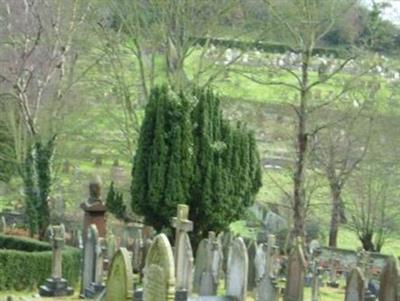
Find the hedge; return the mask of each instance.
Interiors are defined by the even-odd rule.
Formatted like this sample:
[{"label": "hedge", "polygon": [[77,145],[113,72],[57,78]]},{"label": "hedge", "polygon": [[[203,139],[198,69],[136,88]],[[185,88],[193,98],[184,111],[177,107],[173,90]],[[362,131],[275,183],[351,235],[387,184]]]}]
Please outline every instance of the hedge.
[{"label": "hedge", "polygon": [[[51,276],[52,256],[51,246],[47,243],[19,237],[0,235],[0,290],[30,290],[36,288],[44,283],[45,279]],[[80,261],[81,253],[79,249],[66,246],[63,250],[63,261],[62,265],[63,273],[63,277],[67,279],[71,285],[75,286],[78,282],[80,274]]]}]

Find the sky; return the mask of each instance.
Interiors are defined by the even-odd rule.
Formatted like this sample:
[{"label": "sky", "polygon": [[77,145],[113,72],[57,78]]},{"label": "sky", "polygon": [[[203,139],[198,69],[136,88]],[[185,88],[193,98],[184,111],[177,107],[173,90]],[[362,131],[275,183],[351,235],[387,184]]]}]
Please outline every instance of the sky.
[{"label": "sky", "polygon": [[[390,7],[386,8],[383,13],[383,17],[388,20],[398,25],[400,25],[400,0],[375,0],[377,2],[385,2],[390,4]],[[373,1],[373,0],[364,0],[364,2],[368,5],[372,5]]]}]

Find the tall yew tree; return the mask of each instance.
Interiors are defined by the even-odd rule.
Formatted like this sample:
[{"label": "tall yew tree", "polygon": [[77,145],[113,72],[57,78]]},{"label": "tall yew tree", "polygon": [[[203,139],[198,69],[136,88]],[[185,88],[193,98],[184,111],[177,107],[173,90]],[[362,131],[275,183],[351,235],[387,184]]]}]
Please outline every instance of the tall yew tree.
[{"label": "tall yew tree", "polygon": [[177,203],[187,203],[190,207],[190,218],[195,222],[194,237],[195,241],[210,230],[219,231],[223,230],[233,221],[240,218],[246,206],[251,205],[261,185],[261,174],[259,157],[253,133],[240,124],[234,126],[224,119],[219,104],[219,99],[209,90],[196,89],[189,93],[178,94],[163,86],[152,90],[142,126],[132,172],[132,208],[136,213],[144,215],[146,222],[161,230],[170,226],[170,219],[175,213]]}]

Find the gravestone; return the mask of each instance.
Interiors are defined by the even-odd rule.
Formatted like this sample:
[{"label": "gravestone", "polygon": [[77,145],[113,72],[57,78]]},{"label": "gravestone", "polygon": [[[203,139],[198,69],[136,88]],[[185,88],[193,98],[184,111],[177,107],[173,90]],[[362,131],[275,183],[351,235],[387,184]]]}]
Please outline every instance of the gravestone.
[{"label": "gravestone", "polygon": [[248,266],[249,265],[247,251],[246,246],[242,238],[238,237],[232,243],[228,259],[226,293],[227,296],[236,298],[237,301],[245,301],[246,299],[247,288]]},{"label": "gravestone", "polygon": [[1,233],[6,233],[7,229],[7,225],[6,220],[4,216],[1,216],[0,232]]},{"label": "gravestone", "polygon": [[178,291],[185,291],[189,294],[191,293],[192,283],[193,255],[192,247],[191,246],[189,237],[187,233],[193,230],[193,225],[192,221],[188,220],[189,211],[189,207],[186,205],[179,204],[177,210],[177,217],[173,218],[172,222],[173,226],[176,230],[175,239],[175,247],[174,251],[175,259],[176,283],[176,287]]},{"label": "gravestone", "polygon": [[107,235],[107,240],[106,238],[107,244],[107,257],[110,261],[111,260],[115,253],[116,249],[116,242],[114,234],[110,231],[109,232]]},{"label": "gravestone", "polygon": [[105,301],[115,301],[132,300],[133,296],[133,275],[132,271],[130,254],[126,248],[120,248],[115,254],[112,260],[109,270],[107,280],[106,288]]},{"label": "gravestone", "polygon": [[65,230],[64,225],[60,225],[50,226],[49,231],[53,252],[52,263],[52,268],[51,277],[46,280],[44,285],[40,286],[39,292],[40,296],[48,297],[59,296],[65,296],[73,294],[73,289],[68,286],[67,280],[62,278],[62,249],[64,246],[65,239],[64,238],[65,234]]},{"label": "gravestone", "polygon": [[96,225],[92,224],[88,229],[88,232],[86,236],[86,240],[84,244],[83,257],[83,264],[81,282],[81,292],[80,297],[86,297],[86,291],[90,286],[92,282],[95,282],[96,260],[96,249],[98,248],[98,244],[99,236]]},{"label": "gravestone", "polygon": [[192,276],[193,268],[193,253],[189,237],[187,233],[183,233],[183,234],[179,236],[179,240],[175,246],[175,250],[179,257],[177,260],[176,271],[176,286],[177,290],[182,291],[186,291],[190,295],[192,288],[193,274]]},{"label": "gravestone", "polygon": [[143,301],[174,301],[175,297],[175,264],[172,249],[167,237],[163,234],[160,234],[155,237],[153,242],[147,255],[144,273]]},{"label": "gravestone", "polygon": [[321,270],[319,266],[320,261],[320,257],[321,252],[320,248],[315,248],[312,253],[313,259],[312,257],[311,266],[312,275],[311,288],[311,301],[320,301],[320,280],[321,282],[320,276]]},{"label": "gravestone", "polygon": [[207,239],[203,239],[200,243],[197,250],[196,255],[196,259],[194,275],[193,282],[193,291],[201,296],[212,296],[216,295],[217,290],[219,282],[221,275],[223,256],[222,250],[222,246],[216,238],[215,233],[210,231]]},{"label": "gravestone", "polygon": [[257,243],[256,242],[252,240],[249,244],[247,248],[248,258],[249,262],[248,279],[248,285],[247,287],[248,291],[252,291],[255,287],[256,285],[255,278],[256,280],[255,269],[256,269],[255,264],[255,259],[257,247]]},{"label": "gravestone", "polygon": [[257,301],[268,301],[270,300],[275,301],[278,296],[278,290],[275,286],[274,282],[277,276],[278,272],[275,267],[275,246],[276,240],[274,235],[268,235],[268,244],[263,244],[259,245],[256,251],[255,261],[256,271],[256,280],[257,286],[255,292]]},{"label": "gravestone", "polygon": [[379,301],[400,301],[400,277],[398,260],[395,256],[391,256],[387,261],[386,265],[382,271],[380,277]]},{"label": "gravestone", "polygon": [[89,287],[85,287],[85,296],[88,298],[93,298],[97,295],[104,290],[103,278],[104,260],[106,256],[106,249],[105,242],[104,238],[98,238],[97,242],[95,246],[94,270],[94,281],[90,283]]},{"label": "gravestone", "polygon": [[345,294],[345,301],[364,301],[365,287],[365,280],[361,269],[357,267],[352,270],[347,280],[347,282]]},{"label": "gravestone", "polygon": [[305,271],[306,263],[302,247],[302,242],[300,238],[296,238],[296,243],[289,257],[288,264],[288,270],[287,281],[284,301],[303,301],[304,295],[304,283]]},{"label": "gravestone", "polygon": [[101,181],[99,177],[89,183],[89,196],[88,200],[81,204],[81,208],[84,212],[83,238],[84,243],[85,245],[86,238],[90,225],[95,224],[98,231],[99,237],[106,237],[106,207],[103,203],[101,199]]}]

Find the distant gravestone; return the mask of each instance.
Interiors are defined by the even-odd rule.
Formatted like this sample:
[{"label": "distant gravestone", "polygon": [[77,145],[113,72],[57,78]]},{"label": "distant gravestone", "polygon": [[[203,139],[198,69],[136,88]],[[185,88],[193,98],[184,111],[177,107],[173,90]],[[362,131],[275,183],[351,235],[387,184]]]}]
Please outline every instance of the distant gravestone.
[{"label": "distant gravestone", "polygon": [[248,275],[248,285],[247,287],[248,291],[252,291],[255,288],[256,284],[256,271],[255,260],[257,247],[257,243],[256,242],[252,240],[249,244],[247,248],[249,264]]},{"label": "distant gravestone", "polygon": [[160,234],[155,237],[153,242],[147,255],[144,273],[144,278],[143,301],[174,301],[175,297],[175,264],[172,249],[167,237],[163,234]]},{"label": "distant gravestone", "polygon": [[131,265],[131,259],[128,250],[125,248],[120,248],[113,257],[108,274],[107,281],[106,290],[105,301],[115,301],[132,300],[133,294],[133,275]]},{"label": "distant gravestone", "polygon": [[365,285],[365,280],[361,269],[357,267],[352,270],[347,280],[347,282],[345,294],[345,301],[364,301]]},{"label": "distant gravestone", "polygon": [[304,283],[305,271],[306,263],[302,247],[302,242],[300,238],[297,238],[295,247],[293,249],[289,257],[287,281],[285,293],[285,301],[303,301],[304,295]]},{"label": "distant gravestone", "polygon": [[110,231],[107,235],[106,243],[107,251],[107,257],[110,261],[114,255],[116,251],[116,242],[114,234]]},{"label": "distant gravestone", "polygon": [[81,292],[80,296],[85,298],[86,294],[86,289],[90,286],[92,282],[95,282],[96,260],[96,249],[98,245],[99,236],[96,225],[92,224],[88,227],[88,232],[86,236],[86,240],[84,244],[83,259],[83,263],[81,283]]},{"label": "distant gravestone", "polygon": [[0,229],[0,233],[6,233],[7,229],[7,225],[6,220],[4,216],[2,216],[1,219]]},{"label": "distant gravestone", "polygon": [[380,278],[379,301],[400,301],[400,281],[399,264],[397,259],[395,256],[391,256],[387,261],[386,265],[382,271]]},{"label": "distant gravestone", "polygon": [[246,301],[247,286],[248,268],[249,263],[248,260],[248,256],[246,246],[242,238],[238,237],[232,243],[228,259],[227,275],[226,294],[227,296],[236,298],[237,301]]},{"label": "distant gravestone", "polygon": [[197,250],[196,255],[196,259],[194,276],[193,283],[193,291],[201,296],[211,296],[216,295],[217,290],[219,282],[221,276],[223,256],[222,247],[219,241],[215,236],[215,233],[210,231],[208,239],[203,239],[200,243]]},{"label": "distant gravestone", "polygon": [[179,254],[179,258],[177,259],[176,270],[177,268],[176,275],[176,286],[177,290],[183,290],[187,291],[190,296],[192,288],[192,284],[193,276],[192,274],[193,270],[193,253],[189,237],[187,233],[183,233],[183,234],[179,236],[179,240],[175,248],[176,253]]},{"label": "distant gravestone", "polygon": [[276,240],[274,235],[269,235],[268,240],[268,245],[263,244],[258,247],[256,251],[255,263],[256,269],[256,280],[257,286],[255,291],[256,299],[258,301],[264,301],[275,300],[278,296],[278,291],[273,282],[276,278],[275,271],[275,264],[274,260],[275,252],[275,244]]}]

